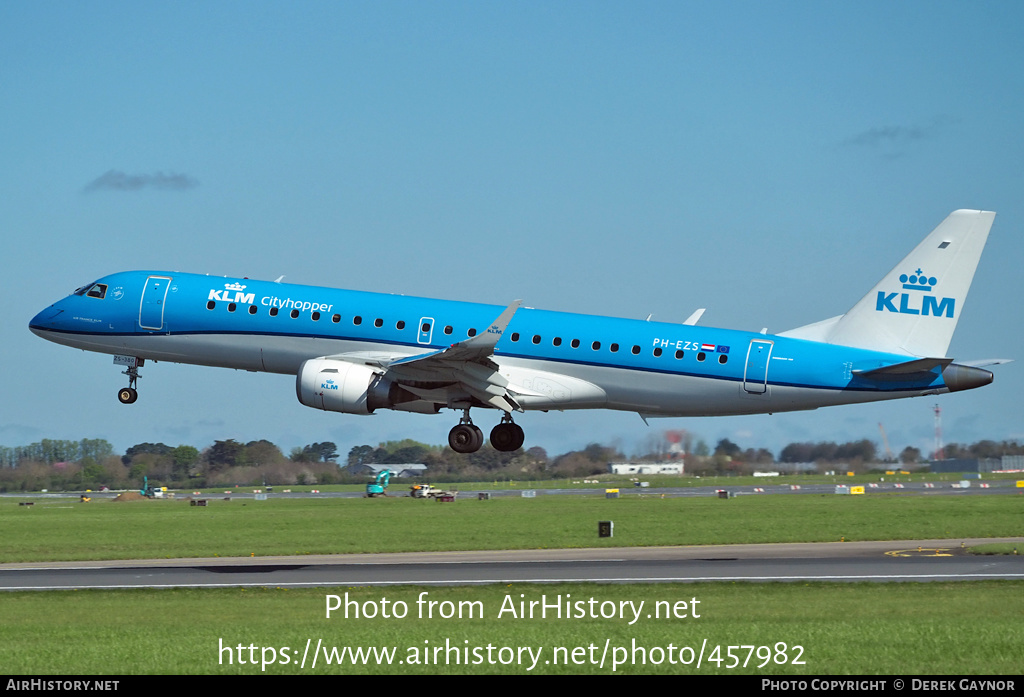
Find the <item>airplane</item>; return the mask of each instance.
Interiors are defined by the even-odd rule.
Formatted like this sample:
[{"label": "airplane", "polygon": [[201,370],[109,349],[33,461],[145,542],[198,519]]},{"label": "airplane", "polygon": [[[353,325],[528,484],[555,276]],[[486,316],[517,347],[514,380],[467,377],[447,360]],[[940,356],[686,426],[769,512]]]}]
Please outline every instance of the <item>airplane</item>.
[{"label": "airplane", "polygon": [[946,354],[996,213],[960,209],[951,214],[846,314],[773,335],[699,326],[703,308],[679,324],[555,312],[523,307],[519,299],[506,307],[274,282],[161,271],[118,272],[83,286],[37,314],[28,325],[33,333],[59,344],[112,355],[130,383],[117,393],[122,404],[135,403],[140,369],[147,360],[172,362],[295,375],[298,402],[316,409],[364,416],[385,409],[434,414],[449,408],[463,413],[447,439],[455,452],[472,454],[484,445],[483,431],[470,418],[471,408],[498,409],[501,421],[490,431],[490,444],[501,452],[522,448],[526,437],[512,415],[530,410],[607,409],[638,412],[642,418],[774,413],[961,391],[991,384],[993,373],[980,367],[1006,362],[1002,359],[957,363]]}]

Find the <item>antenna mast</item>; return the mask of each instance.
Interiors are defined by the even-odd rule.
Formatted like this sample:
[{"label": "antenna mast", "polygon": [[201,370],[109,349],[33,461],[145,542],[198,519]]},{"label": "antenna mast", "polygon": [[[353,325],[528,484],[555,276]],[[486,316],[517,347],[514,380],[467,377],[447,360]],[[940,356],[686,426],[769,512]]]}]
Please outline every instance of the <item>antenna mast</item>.
[{"label": "antenna mast", "polygon": [[886,462],[896,462],[896,458],[891,449],[883,424],[879,421],[878,425],[881,435],[885,453]]}]

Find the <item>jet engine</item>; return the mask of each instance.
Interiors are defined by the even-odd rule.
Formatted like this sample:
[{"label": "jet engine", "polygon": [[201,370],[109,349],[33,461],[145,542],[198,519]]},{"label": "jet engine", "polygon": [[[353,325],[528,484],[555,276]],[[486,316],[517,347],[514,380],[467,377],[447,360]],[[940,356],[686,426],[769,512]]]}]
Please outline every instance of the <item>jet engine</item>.
[{"label": "jet engine", "polygon": [[304,361],[297,374],[296,387],[298,400],[304,405],[322,410],[363,415],[371,414],[377,409],[390,409],[420,413],[437,414],[440,405],[422,399],[388,379],[381,370],[343,360],[320,358]]},{"label": "jet engine", "polygon": [[305,361],[301,366],[297,375],[296,387],[298,400],[304,405],[322,410],[364,415],[371,414],[378,408],[392,408],[393,404],[389,397],[391,382],[384,377],[379,370],[346,361],[320,358]]}]

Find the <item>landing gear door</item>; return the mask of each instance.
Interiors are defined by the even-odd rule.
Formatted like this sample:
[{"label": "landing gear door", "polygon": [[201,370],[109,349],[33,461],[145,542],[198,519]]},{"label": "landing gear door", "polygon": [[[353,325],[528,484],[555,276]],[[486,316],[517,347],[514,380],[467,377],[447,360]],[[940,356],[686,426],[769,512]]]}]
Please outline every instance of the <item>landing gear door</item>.
[{"label": "landing gear door", "polygon": [[426,345],[431,343],[434,319],[429,317],[424,317],[420,319],[417,343]]},{"label": "landing gear door", "polygon": [[171,278],[159,276],[150,276],[146,281],[140,305],[139,324],[141,328],[152,330],[163,330],[165,301],[170,285]]},{"label": "landing gear door", "polygon": [[767,372],[770,358],[773,347],[773,342],[764,340],[752,340],[749,345],[745,368],[743,387],[746,392],[752,394],[764,394],[767,390]]}]

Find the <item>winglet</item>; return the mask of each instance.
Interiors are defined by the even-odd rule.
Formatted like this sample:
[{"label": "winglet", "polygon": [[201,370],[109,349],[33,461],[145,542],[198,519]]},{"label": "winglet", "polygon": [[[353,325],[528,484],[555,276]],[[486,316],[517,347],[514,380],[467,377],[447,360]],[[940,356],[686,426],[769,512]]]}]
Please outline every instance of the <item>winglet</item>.
[{"label": "winglet", "polygon": [[515,300],[497,317],[488,329],[484,332],[461,342],[455,344],[450,348],[457,349],[468,348],[476,350],[485,349],[493,350],[505,331],[513,316],[523,301]]},{"label": "winglet", "polygon": [[452,361],[481,361],[489,359],[515,313],[521,305],[522,300],[516,300],[507,307],[494,321],[486,331],[463,341],[453,344],[447,348],[418,355],[405,357],[391,362],[389,367],[410,366],[427,360]]}]

